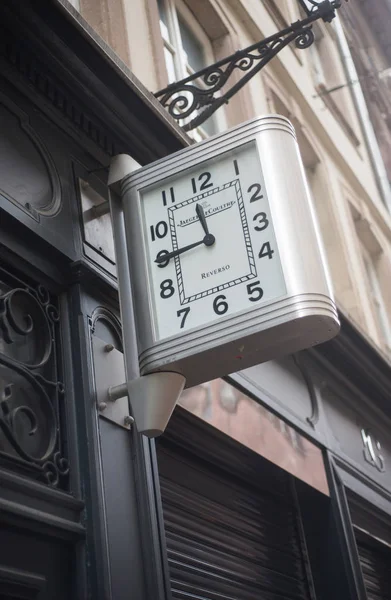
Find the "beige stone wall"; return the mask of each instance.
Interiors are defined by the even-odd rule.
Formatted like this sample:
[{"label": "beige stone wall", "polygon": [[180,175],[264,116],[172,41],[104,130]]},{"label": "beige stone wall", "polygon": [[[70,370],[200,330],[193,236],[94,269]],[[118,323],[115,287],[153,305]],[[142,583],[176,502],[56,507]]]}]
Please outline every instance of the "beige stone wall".
[{"label": "beige stone wall", "polygon": [[[369,279],[364,257],[369,258],[378,281],[387,319],[391,319],[391,219],[380,196],[348,85],[330,94],[330,88],[345,84],[346,80],[333,27],[322,23],[316,26],[317,44],[302,52],[292,45],[285,49],[232,100],[217,123],[220,129],[232,126],[260,114],[275,112],[287,115],[295,125],[323,239],[338,304],[387,359],[391,360],[390,340],[385,339],[384,323],[379,323],[379,311],[374,299],[373,284]],[[167,83],[163,43],[160,34],[157,0],[80,0],[81,14],[129,66],[147,88],[155,92]],[[216,60],[274,33],[286,23],[299,19],[297,2],[293,0],[182,0],[209,37]]]}]

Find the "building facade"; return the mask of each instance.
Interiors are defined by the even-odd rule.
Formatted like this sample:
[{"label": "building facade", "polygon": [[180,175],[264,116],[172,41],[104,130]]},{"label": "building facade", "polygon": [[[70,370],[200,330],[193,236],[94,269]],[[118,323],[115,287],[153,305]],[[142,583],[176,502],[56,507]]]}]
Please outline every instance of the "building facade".
[{"label": "building facade", "polygon": [[[369,130],[367,134],[369,148],[373,143],[372,159],[375,171],[377,175],[380,189],[382,189],[383,181],[390,181],[390,133],[389,106],[387,100],[390,84],[390,45],[388,31],[391,21],[388,3],[383,2],[376,4],[360,1],[355,12],[344,10],[342,14],[349,48],[353,61],[353,68],[348,75],[346,84],[351,87],[360,105],[360,92],[364,96],[365,102],[362,111],[365,125],[367,110],[370,123],[376,138],[375,143]],[[389,207],[389,194],[384,183],[384,199]],[[382,161],[378,161],[376,143],[380,150]]]},{"label": "building facade", "polygon": [[[391,368],[391,218],[388,205],[386,136],[372,139],[362,102],[353,91],[351,61],[360,75],[351,19],[362,20],[368,1],[344,9],[345,35],[341,24],[315,24],[316,43],[306,51],[288,46],[205,125],[187,135],[159,104],[152,92],[283,28],[301,16],[295,0],[132,0],[66,1],[4,0],[0,7],[2,35],[0,62],[1,89],[0,278],[0,596],[5,598],[160,599],[250,600],[254,598],[324,599],[388,598],[391,581],[391,443],[390,426]],[[139,435],[126,419],[129,409],[125,403],[119,420],[104,400],[107,386],[123,383],[123,345],[116,279],[116,257],[109,214],[98,216],[94,208],[108,200],[108,169],[112,156],[125,152],[142,166],[246,120],[273,111],[288,117],[295,126],[340,313],[341,333],[329,343],[185,391],[164,435],[155,442]],[[379,48],[378,72],[389,68],[386,49]],[[368,36],[377,36],[367,17]],[[366,102],[370,117],[378,109]],[[383,17],[391,14],[385,0]]]}]

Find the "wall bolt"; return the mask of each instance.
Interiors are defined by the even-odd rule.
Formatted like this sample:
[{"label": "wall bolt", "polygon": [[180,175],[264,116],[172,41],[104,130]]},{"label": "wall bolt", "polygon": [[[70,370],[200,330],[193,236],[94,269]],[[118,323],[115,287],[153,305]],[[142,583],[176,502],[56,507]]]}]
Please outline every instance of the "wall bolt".
[{"label": "wall bolt", "polygon": [[134,422],[134,418],[132,416],[128,415],[124,418],[124,424],[127,426],[132,426]]},{"label": "wall bolt", "polygon": [[100,402],[98,406],[98,407],[100,411],[104,411],[107,407],[107,403],[105,402]]},{"label": "wall bolt", "polygon": [[114,345],[112,344],[106,344],[104,347],[105,352],[110,352],[115,349]]}]

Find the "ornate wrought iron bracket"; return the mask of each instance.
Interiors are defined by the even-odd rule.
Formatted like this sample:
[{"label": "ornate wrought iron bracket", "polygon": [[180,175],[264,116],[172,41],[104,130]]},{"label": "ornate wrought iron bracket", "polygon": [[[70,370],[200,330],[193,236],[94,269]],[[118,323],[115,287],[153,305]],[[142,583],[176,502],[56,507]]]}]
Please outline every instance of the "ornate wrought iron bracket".
[{"label": "ornate wrought iron bracket", "polygon": [[[237,92],[275,56],[284,48],[294,41],[297,48],[302,49],[308,48],[314,41],[314,36],[311,24],[320,19],[326,22],[331,22],[336,15],[336,9],[340,8],[342,0],[298,0],[308,16],[292,24],[287,28],[267,38],[233,54],[159,91],[155,95],[173,118],[178,121],[187,119],[195,113],[195,117],[183,125],[184,131],[189,131],[201,125],[220,107],[228,102]],[[227,82],[233,72],[238,70],[247,73],[228,90],[218,95]],[[200,81],[195,85],[196,80]]]}]

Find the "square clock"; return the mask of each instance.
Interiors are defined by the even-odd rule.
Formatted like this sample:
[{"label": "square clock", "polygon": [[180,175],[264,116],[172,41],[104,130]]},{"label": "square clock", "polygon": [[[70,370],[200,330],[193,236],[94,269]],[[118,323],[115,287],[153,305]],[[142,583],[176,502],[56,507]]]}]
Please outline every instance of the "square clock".
[{"label": "square clock", "polygon": [[284,117],[273,115],[255,119],[131,173],[122,179],[121,188],[138,338],[140,369],[142,374],[160,371],[172,371],[185,375],[189,387],[246,368],[273,358],[307,348],[334,336],[339,331],[339,322],[329,283],[308,189],[293,126]]}]

